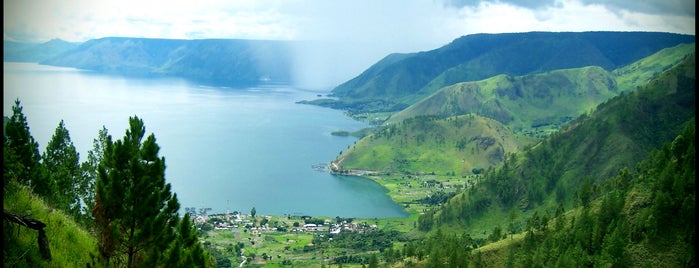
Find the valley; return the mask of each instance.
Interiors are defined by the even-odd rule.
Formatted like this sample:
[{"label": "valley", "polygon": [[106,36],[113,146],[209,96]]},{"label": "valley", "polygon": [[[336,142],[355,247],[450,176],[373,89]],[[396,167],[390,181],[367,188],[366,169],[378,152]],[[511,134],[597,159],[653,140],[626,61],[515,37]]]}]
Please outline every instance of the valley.
[{"label": "valley", "polygon": [[[367,178],[376,183],[408,217],[357,217],[318,215],[307,213],[257,213],[253,204],[250,212],[209,213],[205,210],[187,210],[197,231],[192,253],[200,243],[209,262],[219,267],[596,267],[633,267],[645,264],[661,267],[694,267],[695,228],[695,102],[696,81],[694,36],[659,33],[619,32],[552,33],[526,33],[465,36],[433,51],[389,55],[356,77],[336,87],[327,98],[294,102],[337,109],[370,125],[362,129],[334,129],[327,131],[332,138],[357,138],[326,164],[309,164],[313,173],[327,168],[333,183],[348,185]],[[348,203],[376,202],[359,188],[350,187],[356,191]],[[27,199],[40,195],[12,182],[11,187]],[[306,195],[324,192],[309,186],[289,200],[305,200]],[[120,60],[108,68],[120,70],[130,63]],[[24,248],[30,247],[25,233],[16,242]],[[332,200],[310,206],[333,206]],[[278,201],[283,196],[267,196],[269,200]],[[46,204],[39,204],[40,210],[50,210]],[[137,43],[136,49],[153,40]],[[185,235],[190,229],[179,227]],[[303,156],[300,149],[293,157]]]}]

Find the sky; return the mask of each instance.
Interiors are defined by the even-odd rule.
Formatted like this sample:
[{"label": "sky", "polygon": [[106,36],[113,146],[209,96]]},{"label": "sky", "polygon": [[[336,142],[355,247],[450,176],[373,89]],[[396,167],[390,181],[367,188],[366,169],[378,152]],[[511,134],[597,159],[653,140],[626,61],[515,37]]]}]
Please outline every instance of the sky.
[{"label": "sky", "polygon": [[[83,42],[91,39],[117,36],[130,37],[190,39],[221,38],[279,40],[310,40],[327,42],[325,46],[319,46],[303,52],[302,57],[306,59],[305,66],[313,66],[315,71],[322,70],[323,74],[308,74],[307,83],[322,86],[351,78],[388,54],[425,51],[438,48],[461,36],[471,34],[540,31],[658,31],[695,35],[695,0],[689,0],[399,0],[200,0],[196,1],[140,0],[100,1],[90,0],[3,0],[4,40],[27,42],[44,42],[57,38],[73,42]],[[343,62],[342,66],[337,66],[338,59]]]}]

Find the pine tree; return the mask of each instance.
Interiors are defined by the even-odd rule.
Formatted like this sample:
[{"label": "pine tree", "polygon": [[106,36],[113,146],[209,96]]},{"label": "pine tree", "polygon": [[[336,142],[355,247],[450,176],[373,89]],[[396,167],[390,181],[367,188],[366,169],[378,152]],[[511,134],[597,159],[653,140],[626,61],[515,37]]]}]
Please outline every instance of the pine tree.
[{"label": "pine tree", "polygon": [[13,113],[4,126],[4,138],[3,142],[4,162],[9,165],[4,166],[3,171],[4,187],[12,179],[16,180],[22,184],[32,186],[32,180],[39,172],[40,155],[38,148],[38,144],[31,135],[26,116],[22,113],[22,106],[18,98],[12,108]]},{"label": "pine tree", "polygon": [[[79,155],[71,139],[68,131],[65,127],[64,121],[61,120],[46,148],[45,152],[42,156],[42,164],[46,172],[45,176],[38,178],[42,180],[45,187],[40,188],[45,192],[36,192],[45,197],[57,208],[63,210],[73,217],[78,218],[81,210],[81,205],[79,193],[82,177],[80,173],[79,159]],[[39,187],[34,190],[39,190]]]},{"label": "pine tree", "polygon": [[78,191],[80,195],[82,203],[82,209],[81,213],[83,223],[90,224],[94,221],[91,212],[94,207],[95,199],[95,184],[98,178],[98,172],[99,166],[102,161],[107,142],[108,132],[104,125],[98,133],[98,137],[93,140],[93,149],[87,152],[87,160],[81,164],[82,179],[81,180],[82,184],[79,187]]},{"label": "pine tree", "polygon": [[177,213],[179,206],[176,196],[170,192],[171,185],[165,182],[164,172],[165,168],[164,159],[158,156],[159,147],[154,136],[150,135],[144,140],[145,128],[142,120],[137,117],[130,117],[129,122],[130,127],[123,139],[115,142],[108,136],[103,158],[99,171],[96,187],[95,206],[93,210],[98,238],[98,244],[101,261],[108,263],[113,262],[130,267],[139,267],[143,266],[156,267],[162,265],[163,256],[175,236],[174,231],[178,222]]},{"label": "pine tree", "polygon": [[168,251],[168,255],[164,267],[207,267],[207,260],[209,257],[203,247],[198,241],[198,232],[191,219],[187,212],[180,221],[176,229],[175,238]]}]

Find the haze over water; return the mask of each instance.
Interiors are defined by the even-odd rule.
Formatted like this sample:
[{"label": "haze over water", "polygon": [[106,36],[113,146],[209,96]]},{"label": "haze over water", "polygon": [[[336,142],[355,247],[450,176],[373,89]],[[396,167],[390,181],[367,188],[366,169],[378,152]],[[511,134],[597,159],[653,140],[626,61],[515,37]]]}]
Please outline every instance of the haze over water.
[{"label": "haze over water", "polygon": [[354,131],[367,126],[363,123],[352,120],[339,111],[294,103],[300,100],[316,98],[317,92],[301,90],[283,86],[271,86],[252,88],[214,88],[195,85],[179,79],[139,79],[105,75],[68,68],[60,68],[27,63],[4,63],[3,115],[10,116],[14,100],[19,98],[29,123],[31,133],[43,151],[62,118],[80,155],[80,162],[84,161],[99,130],[105,125],[113,139],[122,139],[128,126],[128,117],[136,115],[144,121],[147,135],[153,132],[161,148],[160,155],[165,157],[167,182],[171,183],[182,207],[212,208],[211,213],[223,213],[227,210],[248,213],[254,206],[260,215],[296,215],[356,217],[370,218],[399,217],[408,215],[386,195],[384,188],[372,181],[364,178],[331,175],[324,171],[313,170],[312,166],[327,163],[355,142],[357,138],[332,136],[331,131],[342,130]]}]

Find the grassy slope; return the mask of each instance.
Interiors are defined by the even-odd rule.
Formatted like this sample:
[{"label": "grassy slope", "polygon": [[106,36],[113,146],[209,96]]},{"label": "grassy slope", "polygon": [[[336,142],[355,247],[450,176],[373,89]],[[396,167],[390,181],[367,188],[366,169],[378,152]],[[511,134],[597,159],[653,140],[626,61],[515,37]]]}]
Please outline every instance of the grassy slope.
[{"label": "grassy slope", "polygon": [[362,139],[339,156],[338,160],[344,169],[363,169],[387,172],[408,173],[438,173],[442,175],[448,173],[460,176],[471,175],[474,168],[487,168],[499,165],[502,161],[505,153],[518,152],[529,140],[519,138],[509,131],[506,127],[494,120],[472,114],[442,119],[438,119],[434,117],[419,117],[389,126]]},{"label": "grassy slope", "polygon": [[398,111],[397,107],[412,104],[445,86],[461,82],[480,80],[500,74],[521,75],[536,73],[559,69],[576,68],[587,66],[601,66],[607,70],[611,70],[647,56],[661,49],[683,43],[690,43],[694,41],[694,36],[684,36],[661,33],[616,32],[550,33],[542,32],[499,34],[492,35],[484,34],[464,36],[443,47],[431,51],[409,54],[406,58],[387,64],[381,61],[382,68],[377,68],[376,72],[367,72],[334,88],[333,93],[348,110],[361,112],[380,111]]},{"label": "grassy slope", "polygon": [[535,134],[554,130],[575,117],[590,110],[603,101],[615,96],[619,93],[611,75],[598,66],[573,69],[559,70],[540,74],[517,77],[501,75],[476,82],[461,83],[444,88],[430,97],[394,115],[388,122],[395,122],[418,115],[431,114],[441,116],[450,116],[469,113],[476,113],[499,121],[518,133]]},{"label": "grassy slope", "polygon": [[[462,175],[470,174],[472,168],[495,166],[497,162],[489,161],[484,152],[472,153],[473,147],[459,151],[453,149],[456,143],[465,138],[469,140],[485,132],[495,137],[512,135],[511,131],[500,128],[480,130],[474,128],[467,131],[455,129],[453,124],[441,124],[437,127],[417,131],[400,124],[402,120],[421,115],[435,115],[443,117],[475,113],[498,120],[518,134],[537,137],[544,137],[560,128],[572,119],[593,110],[597,105],[623,92],[635,90],[639,86],[681,60],[694,49],[694,44],[686,44],[664,50],[610,73],[598,67],[589,67],[551,71],[546,73],[515,77],[502,75],[475,82],[460,83],[443,89],[418,103],[392,116],[385,124],[397,128],[398,134],[374,135],[362,139],[338,158],[346,169],[363,169],[383,171],[404,171],[443,174],[452,172]],[[532,141],[519,137],[514,139],[519,144],[504,152],[516,152],[518,147]],[[397,168],[395,160],[407,160],[403,166]],[[419,134],[426,140],[422,144],[417,144]],[[479,126],[486,126],[483,120],[476,120]],[[438,139],[444,139],[443,144],[437,144]]]},{"label": "grassy slope", "polygon": [[[633,94],[615,98],[597,108],[593,114],[579,118],[569,127],[540,144],[524,152],[515,166],[506,176],[511,187],[521,186],[519,198],[526,198],[528,192],[541,190],[537,182],[548,177],[555,179],[555,185],[542,204],[534,209],[554,209],[557,203],[555,199],[559,188],[563,195],[562,199],[569,205],[574,194],[579,188],[583,179],[589,178],[594,182],[600,183],[617,174],[619,169],[626,167],[632,168],[652,150],[673,139],[682,128],[684,123],[694,118],[695,108],[695,64],[693,55],[680,64]],[[498,200],[494,199],[491,207],[480,216],[472,218],[468,226],[469,230],[486,231],[492,230],[499,218],[501,227],[507,225],[501,220],[507,218],[508,208],[503,208],[498,205]],[[449,229],[464,229],[463,221],[445,218],[444,210],[461,211],[460,207],[466,206],[470,197],[468,191],[458,195],[441,208],[435,217],[442,227]],[[523,217],[532,214],[533,208],[522,213]],[[493,195],[490,189],[484,191],[486,196]],[[487,188],[488,183],[482,183],[481,191]],[[460,195],[467,195],[464,199]]]},{"label": "grassy slope", "polygon": [[664,49],[654,54],[628,65],[614,70],[612,73],[616,78],[617,86],[623,91],[634,90],[638,87],[646,84],[663,72],[678,64],[687,55],[689,55],[695,51],[695,43],[683,44],[673,47]]},{"label": "grassy slope", "polygon": [[474,112],[500,121],[516,132],[542,137],[558,129],[570,120],[593,109],[601,103],[623,92],[631,91],[647,83],[653,78],[680,62],[684,57],[694,51],[694,44],[683,44],[675,47],[664,49],[652,55],[626,66],[617,69],[610,73],[599,67],[588,67],[560,70],[524,76],[515,76],[501,75],[475,82],[460,83],[443,88],[439,91],[389,118],[388,122],[395,123],[414,116],[425,115],[450,116]]},{"label": "grassy slope", "polygon": [[47,225],[45,229],[48,238],[52,259],[48,261],[43,260],[39,252],[37,241],[38,231],[3,220],[3,236],[4,241],[3,248],[4,267],[79,267],[84,266],[91,261],[90,254],[96,255],[96,239],[74,222],[71,218],[60,211],[52,209],[40,198],[31,193],[29,189],[11,182],[4,191],[4,210],[23,216],[27,216],[41,221]]}]

